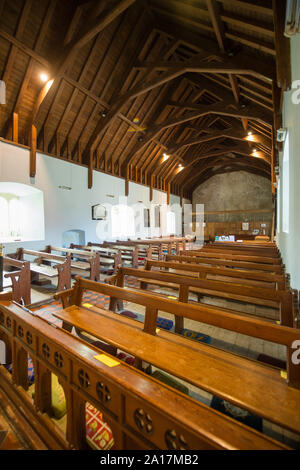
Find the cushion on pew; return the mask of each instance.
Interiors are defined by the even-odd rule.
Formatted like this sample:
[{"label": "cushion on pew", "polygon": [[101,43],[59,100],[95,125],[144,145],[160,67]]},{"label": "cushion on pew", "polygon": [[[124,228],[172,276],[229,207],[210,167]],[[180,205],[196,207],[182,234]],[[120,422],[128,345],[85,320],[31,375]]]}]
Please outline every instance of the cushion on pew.
[{"label": "cushion on pew", "polygon": [[66,403],[64,391],[62,386],[58,383],[58,378],[55,374],[51,374],[51,380],[52,402],[52,407],[54,415],[55,418],[58,419],[62,418],[66,413]]},{"label": "cushion on pew", "polygon": [[134,312],[127,310],[122,310],[118,313],[120,314],[130,318],[136,319],[137,317],[137,316]]},{"label": "cushion on pew", "polygon": [[101,412],[94,407],[88,403],[86,405],[86,438],[89,445],[95,450],[107,450],[111,449],[114,444],[114,441],[111,429],[109,428],[108,424],[103,421],[103,417]]},{"label": "cushion on pew", "polygon": [[125,362],[130,365],[134,365],[135,359],[134,357],[123,352],[121,352],[117,354],[117,358]]},{"label": "cushion on pew", "polygon": [[181,334],[186,337],[193,340],[206,343],[209,344],[211,343],[211,337],[202,333],[187,329],[182,329],[180,333]]},{"label": "cushion on pew", "polygon": [[246,425],[255,429],[261,433],[263,429],[262,424],[262,419],[259,417],[245,410],[233,405],[230,403],[215,396],[213,396],[210,406],[214,409]]},{"label": "cushion on pew", "polygon": [[[28,355],[28,382],[29,386],[33,384],[34,382],[34,370],[33,363],[30,357]],[[12,373],[12,364],[9,364],[5,366],[7,370],[11,373]]]},{"label": "cushion on pew", "polygon": [[[60,420],[66,413],[66,401],[64,392],[63,388],[59,383],[58,378],[55,374],[51,373],[51,401],[53,414],[55,419]],[[29,390],[31,393],[33,399],[35,395],[35,385],[33,384]]]}]

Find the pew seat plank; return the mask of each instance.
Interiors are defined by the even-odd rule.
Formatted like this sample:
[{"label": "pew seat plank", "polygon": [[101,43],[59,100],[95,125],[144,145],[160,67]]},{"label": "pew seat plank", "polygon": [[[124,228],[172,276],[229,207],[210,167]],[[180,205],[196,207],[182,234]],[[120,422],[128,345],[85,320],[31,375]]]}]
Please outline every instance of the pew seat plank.
[{"label": "pew seat plank", "polygon": [[281,426],[300,434],[300,416],[299,412],[300,390],[288,386],[281,377],[279,370],[270,368],[251,360],[242,358],[230,353],[199,343],[196,350],[193,343],[180,344],[174,339],[178,337],[170,332],[167,340],[159,334],[155,336],[142,332],[142,325],[137,322],[134,326],[119,320],[114,313],[109,312],[110,316],[99,308],[97,313],[83,307],[73,305],[54,315],[64,322],[90,334],[128,353],[202,389]]},{"label": "pew seat plank", "polygon": [[39,265],[35,263],[30,263],[30,269],[31,271],[45,276],[50,278],[58,276],[58,274],[57,269],[54,268],[50,266],[44,265]]}]

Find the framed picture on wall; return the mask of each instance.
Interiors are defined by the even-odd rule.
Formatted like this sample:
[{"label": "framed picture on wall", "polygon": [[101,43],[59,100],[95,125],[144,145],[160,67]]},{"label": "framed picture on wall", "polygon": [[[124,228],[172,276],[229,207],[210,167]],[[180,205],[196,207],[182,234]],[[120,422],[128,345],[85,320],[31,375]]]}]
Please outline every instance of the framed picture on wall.
[{"label": "framed picture on wall", "polygon": [[103,205],[99,204],[92,206],[92,220],[102,220],[106,219],[106,209]]},{"label": "framed picture on wall", "polygon": [[146,208],[144,210],[144,227],[150,227],[150,210]]},{"label": "framed picture on wall", "polygon": [[242,230],[244,231],[248,231],[249,229],[249,223],[247,222],[243,222],[242,225]]}]

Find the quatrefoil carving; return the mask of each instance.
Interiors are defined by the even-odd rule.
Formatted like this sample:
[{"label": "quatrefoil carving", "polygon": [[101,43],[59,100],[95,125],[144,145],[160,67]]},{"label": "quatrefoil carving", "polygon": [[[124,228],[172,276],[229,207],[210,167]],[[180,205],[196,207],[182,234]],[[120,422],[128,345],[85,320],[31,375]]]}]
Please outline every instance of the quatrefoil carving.
[{"label": "quatrefoil carving", "polygon": [[97,382],[96,389],[97,394],[99,398],[102,402],[108,402],[111,400],[111,396],[109,388],[102,382]]},{"label": "quatrefoil carving", "polygon": [[167,430],[165,434],[165,441],[167,446],[169,450],[186,450],[188,449],[188,445],[183,435],[182,434],[178,435],[174,429],[170,430]]},{"label": "quatrefoil carving", "polygon": [[26,339],[28,344],[31,345],[33,341],[32,334],[29,332],[27,332],[26,335]]},{"label": "quatrefoil carving", "polygon": [[23,327],[19,325],[18,328],[18,336],[21,338],[23,338],[24,334]]},{"label": "quatrefoil carving", "polygon": [[60,368],[63,367],[63,359],[62,355],[58,352],[55,352],[54,359],[56,366]]},{"label": "quatrefoil carving", "polygon": [[147,413],[141,408],[137,408],[134,413],[134,419],[136,424],[140,431],[142,431],[149,435],[150,434],[152,434],[153,430],[153,426],[152,419],[149,413]]},{"label": "quatrefoil carving", "polygon": [[42,348],[42,352],[44,357],[48,359],[50,356],[50,350],[49,346],[45,343],[43,343]]},{"label": "quatrefoil carving", "polygon": [[90,384],[90,382],[89,375],[82,369],[81,368],[78,372],[78,378],[80,385],[84,388],[88,388]]}]

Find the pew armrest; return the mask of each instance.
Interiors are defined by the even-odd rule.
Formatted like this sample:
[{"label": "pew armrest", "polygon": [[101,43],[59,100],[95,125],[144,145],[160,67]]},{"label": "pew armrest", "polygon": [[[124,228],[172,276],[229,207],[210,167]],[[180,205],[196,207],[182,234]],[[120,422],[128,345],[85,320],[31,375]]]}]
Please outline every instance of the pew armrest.
[{"label": "pew armrest", "polygon": [[65,308],[70,305],[70,300],[71,296],[74,294],[74,288],[70,288],[72,289],[67,289],[58,292],[53,295],[54,299],[57,300],[61,301],[63,308]]},{"label": "pew armrest", "polygon": [[117,274],[113,274],[115,275],[107,276],[104,280],[104,282],[107,284],[111,285],[115,285],[116,283],[117,278]]}]

